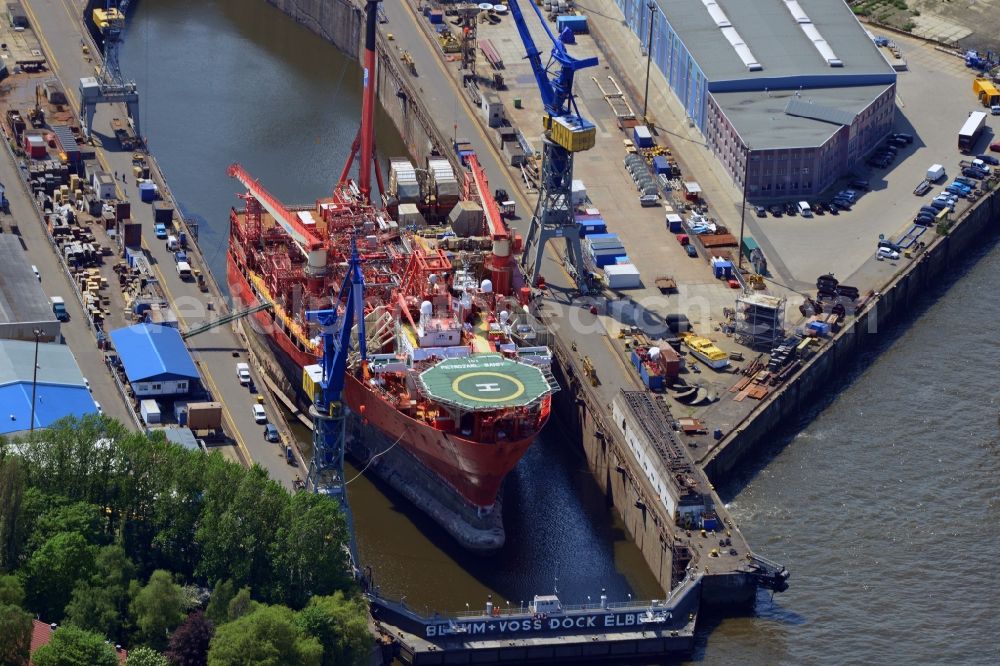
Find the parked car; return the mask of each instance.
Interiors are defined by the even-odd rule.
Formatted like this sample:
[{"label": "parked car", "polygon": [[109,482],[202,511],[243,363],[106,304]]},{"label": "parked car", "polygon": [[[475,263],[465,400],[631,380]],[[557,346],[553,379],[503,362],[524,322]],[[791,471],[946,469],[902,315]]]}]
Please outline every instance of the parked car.
[{"label": "parked car", "polygon": [[757,217],[762,218],[767,218],[767,210],[762,206],[754,206],[754,210]]},{"label": "parked car", "polygon": [[273,424],[267,423],[264,428],[264,436],[266,441],[271,442],[278,442],[280,438],[278,431]]},{"label": "parked car", "polygon": [[916,216],[914,220],[914,224],[921,226],[932,226],[934,222],[936,216],[932,216],[928,214],[921,214]]},{"label": "parked car", "polygon": [[893,137],[888,140],[888,144],[901,148],[905,147],[909,144],[905,140],[897,137]]},{"label": "parked car", "polygon": [[813,205],[813,212],[817,215],[824,215],[826,211],[826,206],[822,202],[818,202]]},{"label": "parked car", "polygon": [[839,196],[834,198],[833,203],[837,205],[841,210],[850,210],[852,206],[852,202],[848,199]]},{"label": "parked car", "polygon": [[923,213],[933,216],[937,214],[939,209],[937,209],[931,206],[922,206],[918,214]]},{"label": "parked car", "polygon": [[894,260],[898,260],[900,256],[899,252],[886,247],[881,247],[877,249],[876,258],[880,260],[885,259]]},{"label": "parked car", "polygon": [[894,133],[891,138],[902,140],[908,145],[913,143],[914,139],[913,135],[905,133]]},{"label": "parked car", "polygon": [[774,217],[778,218],[782,217],[783,211],[783,207],[779,205],[775,204],[770,206],[768,210]]},{"label": "parked car", "polygon": [[791,202],[784,203],[784,211],[787,215],[791,216],[795,216],[797,213],[797,208],[795,204]]},{"label": "parked car", "polygon": [[263,406],[259,404],[254,404],[252,407],[252,412],[255,422],[260,423],[265,423],[267,420],[267,415],[265,410]]},{"label": "parked car", "polygon": [[1000,152],[1000,142],[998,142],[990,144],[989,149],[990,151],[995,152]]},{"label": "parked car", "polygon": [[824,205],[832,215],[838,215],[841,208],[836,202],[832,201]]},{"label": "parked car", "polygon": [[975,180],[965,177],[957,177],[953,180],[956,182],[961,183],[971,188],[974,188],[978,186],[978,184]]},{"label": "parked car", "polygon": [[161,223],[156,223],[154,226],[154,231],[156,238],[161,239],[166,239],[168,234],[165,224]]},{"label": "parked car", "polygon": [[849,183],[851,187],[859,190],[867,192],[871,189],[869,181],[864,179],[855,179]]},{"label": "parked car", "polygon": [[690,258],[694,258],[698,256],[696,249],[693,245],[689,244],[685,246],[685,250]]},{"label": "parked car", "polygon": [[996,166],[1000,165],[1000,161],[997,158],[987,154],[979,155],[976,158],[989,165]]}]

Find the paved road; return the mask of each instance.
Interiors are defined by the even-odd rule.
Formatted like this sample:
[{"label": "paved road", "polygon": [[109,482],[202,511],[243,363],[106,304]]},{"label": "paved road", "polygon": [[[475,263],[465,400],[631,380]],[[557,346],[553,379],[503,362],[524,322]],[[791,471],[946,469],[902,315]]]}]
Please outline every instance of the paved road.
[{"label": "paved road", "polygon": [[37,267],[41,276],[41,285],[47,296],[63,296],[71,320],[62,324],[61,331],[66,343],[73,352],[83,374],[89,381],[94,397],[105,413],[135,430],[136,426],[125,405],[104,362],[103,352],[97,349],[95,336],[86,323],[86,316],[79,301],[73,294],[74,287],[48,240],[39,214],[23,183],[17,166],[6,150],[0,157],[0,181],[7,185],[6,194],[10,203],[11,215],[0,215],[4,228],[9,233],[13,227],[25,246],[29,263]]},{"label": "paved road", "polygon": [[[227,430],[233,436],[244,455],[265,468],[273,478],[290,487],[296,476],[305,471],[285,464],[283,452],[278,445],[263,440],[263,427],[253,421],[251,410],[256,398],[239,384],[235,372],[235,362],[247,359],[246,348],[227,324],[193,338],[189,346],[209,391],[222,400]],[[80,77],[94,75],[94,65],[82,52],[80,39],[83,32],[80,6],[70,0],[25,0],[24,5],[41,43],[74,108],[78,109],[78,84]],[[120,194],[132,203],[132,218],[143,227],[143,243],[156,277],[174,307],[183,331],[216,318],[221,304],[218,296],[200,292],[195,283],[182,281],[174,268],[175,264],[163,241],[154,237],[152,206],[141,202],[135,182],[130,179],[126,184],[119,181]],[[94,122],[95,139],[106,146],[97,150],[99,160],[109,173],[131,173],[131,152],[122,151],[111,135],[110,121],[113,116],[124,117],[124,108],[101,105],[98,109]],[[273,422],[274,406],[267,404],[266,408]]]}]

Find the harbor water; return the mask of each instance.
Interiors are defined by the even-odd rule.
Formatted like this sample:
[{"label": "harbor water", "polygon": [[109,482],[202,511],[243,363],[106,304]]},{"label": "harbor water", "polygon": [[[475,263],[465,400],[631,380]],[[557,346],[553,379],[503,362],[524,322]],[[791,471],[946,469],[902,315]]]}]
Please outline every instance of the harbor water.
[{"label": "harbor water", "polygon": [[[988,245],[953,281],[931,297],[910,323],[885,331],[881,345],[845,373],[845,379],[781,436],[758,465],[720,490],[755,550],[792,570],[791,590],[772,598],[761,594],[754,616],[703,622],[695,661],[716,664],[1000,663],[996,601],[1000,594],[996,558],[1000,550],[1000,404],[1000,342],[991,308],[1000,289],[1000,249]],[[309,202],[331,190],[356,132],[360,108],[360,77],[357,65],[261,0],[159,0],[139,3],[129,21],[121,59],[126,73],[138,81],[142,97],[142,127],[184,213],[201,223],[200,243],[216,277],[224,275],[228,212],[241,188],[224,173],[230,162],[239,161],[286,203]],[[514,605],[555,587],[572,604],[596,600],[604,586],[613,600],[662,594],[598,491],[575,442],[561,440],[557,425],[535,444],[510,478],[503,495],[508,544],[495,558],[472,557],[450,546],[447,537],[392,491],[362,475],[349,485],[361,556],[387,595],[403,597],[415,609],[447,611],[480,605],[489,593]],[[383,117],[377,126],[381,156],[402,154],[401,142]]]}]

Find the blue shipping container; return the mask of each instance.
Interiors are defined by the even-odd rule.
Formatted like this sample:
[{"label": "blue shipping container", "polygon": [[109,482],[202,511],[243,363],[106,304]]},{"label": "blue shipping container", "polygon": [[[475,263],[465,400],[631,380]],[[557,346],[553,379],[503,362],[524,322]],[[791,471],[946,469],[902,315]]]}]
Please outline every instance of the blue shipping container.
[{"label": "blue shipping container", "polygon": [[654,171],[658,174],[666,174],[671,171],[668,160],[665,156],[655,156],[653,159],[653,163]]},{"label": "blue shipping container", "polygon": [[574,33],[579,34],[588,32],[587,16],[577,15],[563,15],[557,17],[557,28],[559,33],[568,28]]},{"label": "blue shipping container", "polygon": [[653,139],[650,131],[647,126],[638,125],[633,128],[633,141],[636,146],[642,148],[653,147]]}]

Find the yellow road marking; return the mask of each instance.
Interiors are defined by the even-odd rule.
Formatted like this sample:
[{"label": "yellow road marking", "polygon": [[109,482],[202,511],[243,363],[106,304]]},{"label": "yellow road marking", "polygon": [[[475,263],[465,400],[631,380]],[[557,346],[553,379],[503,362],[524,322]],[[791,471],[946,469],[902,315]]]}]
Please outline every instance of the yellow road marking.
[{"label": "yellow road marking", "polygon": [[[45,36],[40,23],[30,6],[29,0],[24,0],[23,4],[32,23],[33,29],[52,64],[52,70],[60,80],[58,61]],[[250,454],[230,412],[225,401],[220,399],[224,418],[228,423],[234,437],[246,460],[252,464],[254,460]],[[169,302],[174,303],[175,301],[157,264],[151,263],[150,265]],[[222,394],[218,389],[206,364],[202,369],[203,376],[209,384],[212,394],[222,399]],[[103,153],[103,146],[95,151],[98,160],[106,171],[113,172]],[[71,89],[63,82],[64,91],[70,99],[74,109],[79,109],[79,105]],[[187,329],[191,328],[180,312],[176,312],[178,319]],[[128,200],[123,194],[116,180],[116,192],[120,199]],[[150,252],[146,239],[142,238],[141,243],[144,250]],[[63,1],[63,7],[72,20],[76,21]]]}]

